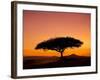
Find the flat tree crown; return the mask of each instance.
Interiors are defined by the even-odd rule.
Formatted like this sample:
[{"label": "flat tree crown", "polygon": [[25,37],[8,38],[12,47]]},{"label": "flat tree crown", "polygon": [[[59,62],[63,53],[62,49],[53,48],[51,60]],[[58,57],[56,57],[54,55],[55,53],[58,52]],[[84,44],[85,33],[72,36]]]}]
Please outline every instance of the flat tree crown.
[{"label": "flat tree crown", "polygon": [[77,39],[70,37],[56,37],[58,38],[53,38],[42,42],[37,45],[35,49],[44,49],[57,50],[57,51],[62,49],[76,47],[80,47],[83,43],[83,42]]}]

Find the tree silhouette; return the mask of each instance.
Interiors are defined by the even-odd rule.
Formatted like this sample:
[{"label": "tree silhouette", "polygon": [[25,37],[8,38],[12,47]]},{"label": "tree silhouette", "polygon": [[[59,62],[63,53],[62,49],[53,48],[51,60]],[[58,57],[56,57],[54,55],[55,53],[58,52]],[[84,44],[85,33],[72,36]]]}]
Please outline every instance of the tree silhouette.
[{"label": "tree silhouette", "polygon": [[61,53],[61,58],[63,58],[63,54],[64,50],[68,48],[79,47],[83,44],[83,42],[77,39],[70,37],[57,37],[57,38],[46,40],[48,41],[44,41],[38,44],[35,49],[42,49],[46,50],[44,49],[50,50],[54,50]]}]

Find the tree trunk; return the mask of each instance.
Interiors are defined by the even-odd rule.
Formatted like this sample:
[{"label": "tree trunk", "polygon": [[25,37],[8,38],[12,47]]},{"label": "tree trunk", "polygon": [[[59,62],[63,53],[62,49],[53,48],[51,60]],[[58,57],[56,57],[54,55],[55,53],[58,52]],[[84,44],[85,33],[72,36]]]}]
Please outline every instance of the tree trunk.
[{"label": "tree trunk", "polygon": [[61,52],[61,58],[63,58],[63,52]]}]

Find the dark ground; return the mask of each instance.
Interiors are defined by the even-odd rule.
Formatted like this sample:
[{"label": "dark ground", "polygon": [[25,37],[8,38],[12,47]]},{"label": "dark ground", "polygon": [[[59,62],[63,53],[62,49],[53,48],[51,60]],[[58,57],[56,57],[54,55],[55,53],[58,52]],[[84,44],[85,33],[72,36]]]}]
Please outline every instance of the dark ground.
[{"label": "dark ground", "polygon": [[85,66],[90,66],[91,64],[91,58],[90,57],[80,56],[78,56],[73,54],[69,56],[65,56],[61,59],[60,57],[54,57],[56,56],[51,57],[47,57],[46,55],[46,57],[42,56],[38,56],[26,57],[23,58],[23,69],[29,69],[44,68],[49,68],[64,67],[70,67]]}]

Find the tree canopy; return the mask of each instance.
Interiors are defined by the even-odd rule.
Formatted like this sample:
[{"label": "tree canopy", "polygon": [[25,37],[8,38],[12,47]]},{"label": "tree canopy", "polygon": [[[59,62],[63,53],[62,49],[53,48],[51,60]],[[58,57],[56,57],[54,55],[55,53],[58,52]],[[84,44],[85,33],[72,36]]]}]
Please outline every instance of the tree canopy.
[{"label": "tree canopy", "polygon": [[56,37],[58,38],[53,38],[42,42],[37,45],[35,49],[45,49],[59,51],[57,52],[63,53],[65,49],[70,48],[76,47],[80,47],[83,43],[83,42],[77,39],[70,37]]}]

